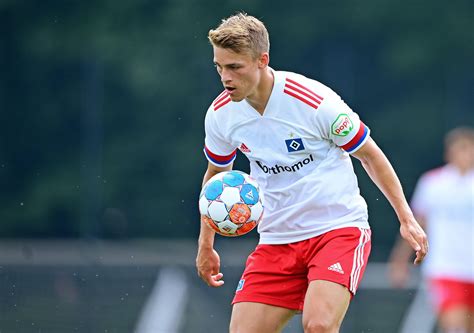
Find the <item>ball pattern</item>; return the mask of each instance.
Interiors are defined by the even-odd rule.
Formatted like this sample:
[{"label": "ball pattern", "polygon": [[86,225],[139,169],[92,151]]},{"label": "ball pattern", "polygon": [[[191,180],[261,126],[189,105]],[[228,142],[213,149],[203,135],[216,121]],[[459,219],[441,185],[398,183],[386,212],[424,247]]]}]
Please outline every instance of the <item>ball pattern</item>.
[{"label": "ball pattern", "polygon": [[203,219],[207,225],[220,234],[224,236],[238,236],[246,234],[256,227],[262,218],[264,210],[263,198],[258,185],[248,174],[235,170],[220,173],[211,178],[202,188],[199,199],[199,209]]}]

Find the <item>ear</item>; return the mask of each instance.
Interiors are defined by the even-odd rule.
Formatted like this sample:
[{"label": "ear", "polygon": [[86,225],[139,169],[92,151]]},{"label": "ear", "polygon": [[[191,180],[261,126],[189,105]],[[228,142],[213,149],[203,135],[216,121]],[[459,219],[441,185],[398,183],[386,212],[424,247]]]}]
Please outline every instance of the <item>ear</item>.
[{"label": "ear", "polygon": [[260,68],[264,68],[268,66],[269,64],[269,53],[267,52],[265,52],[261,54],[258,60],[258,67]]}]

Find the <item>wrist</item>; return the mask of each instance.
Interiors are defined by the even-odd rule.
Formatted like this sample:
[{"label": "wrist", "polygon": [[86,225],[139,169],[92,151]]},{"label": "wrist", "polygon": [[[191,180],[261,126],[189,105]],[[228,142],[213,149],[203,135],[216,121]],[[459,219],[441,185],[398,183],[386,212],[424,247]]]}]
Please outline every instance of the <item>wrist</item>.
[{"label": "wrist", "polygon": [[215,232],[208,227],[204,226],[205,229],[201,231],[198,241],[198,249],[201,250],[212,250],[214,245],[214,242]]},{"label": "wrist", "polygon": [[409,214],[411,215],[406,215],[399,217],[400,225],[405,226],[413,223],[414,219],[415,221],[413,214]]},{"label": "wrist", "polygon": [[397,215],[401,225],[406,225],[412,223],[415,218],[414,219],[414,215],[409,207],[405,207],[404,209],[401,209]]},{"label": "wrist", "polygon": [[213,244],[212,242],[204,241],[199,240],[198,243],[198,249],[199,251],[212,250],[213,248]]}]

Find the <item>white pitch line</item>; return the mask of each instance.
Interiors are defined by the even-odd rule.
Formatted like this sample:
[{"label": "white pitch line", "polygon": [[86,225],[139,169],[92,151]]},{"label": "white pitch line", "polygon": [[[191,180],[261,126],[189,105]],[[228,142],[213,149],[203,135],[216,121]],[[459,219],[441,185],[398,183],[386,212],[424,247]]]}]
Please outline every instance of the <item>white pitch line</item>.
[{"label": "white pitch line", "polygon": [[177,333],[182,320],[183,313],[187,302],[187,295],[188,285],[185,274],[182,270],[175,268],[162,268],[159,273],[157,280],[141,314],[134,333]]},{"label": "white pitch line", "polygon": [[413,300],[406,312],[400,326],[400,333],[425,332],[432,332],[436,324],[436,316],[433,309],[431,308],[431,304],[428,298],[428,295],[425,283],[423,281],[419,287]]}]

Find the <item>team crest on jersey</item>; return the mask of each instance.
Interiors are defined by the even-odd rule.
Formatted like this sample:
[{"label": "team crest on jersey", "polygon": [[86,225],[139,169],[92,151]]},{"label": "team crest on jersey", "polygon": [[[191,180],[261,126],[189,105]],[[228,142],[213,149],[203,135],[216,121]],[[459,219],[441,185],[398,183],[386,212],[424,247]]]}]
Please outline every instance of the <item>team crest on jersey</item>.
[{"label": "team crest on jersey", "polygon": [[305,149],[305,147],[301,138],[293,138],[285,140],[286,146],[289,153],[295,152],[297,151],[301,151]]},{"label": "team crest on jersey", "polygon": [[333,123],[331,127],[331,131],[333,135],[340,136],[346,136],[352,131],[354,127],[352,122],[350,118],[347,114],[339,114],[337,118]]}]

